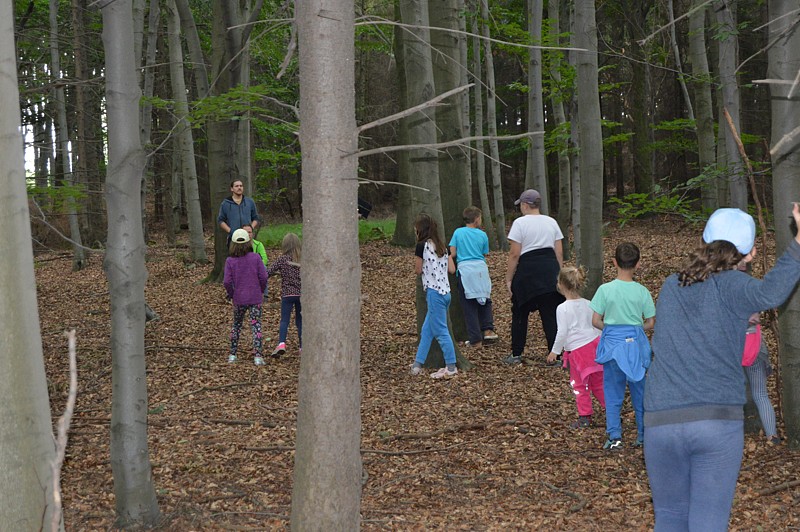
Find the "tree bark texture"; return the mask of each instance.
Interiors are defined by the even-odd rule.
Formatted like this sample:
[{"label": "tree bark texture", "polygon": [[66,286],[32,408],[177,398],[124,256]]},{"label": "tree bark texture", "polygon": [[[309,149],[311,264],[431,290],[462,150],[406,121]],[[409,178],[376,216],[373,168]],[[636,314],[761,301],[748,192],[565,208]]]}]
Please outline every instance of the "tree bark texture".
[{"label": "tree bark texture", "polygon": [[[481,26],[484,39],[484,60],[486,73],[485,77],[487,88],[486,111],[487,131],[490,137],[497,137],[497,122],[494,65],[490,37],[488,0],[479,0],[481,8]],[[497,140],[489,140],[490,152],[490,163],[494,204],[494,222],[496,230],[499,250],[507,251],[509,247],[506,232],[505,210],[503,200],[503,193],[500,166],[499,146]]]},{"label": "tree bark texture", "polygon": [[186,207],[189,229],[189,248],[193,260],[204,263],[208,260],[206,255],[199,196],[197,173],[195,162],[194,143],[191,126],[186,118],[189,112],[183,66],[183,58],[180,34],[180,25],[179,16],[174,0],[168,0],[166,8],[168,28],[168,43],[170,62],[170,77],[172,86],[176,117],[178,121],[174,134],[177,148],[180,155],[182,175],[186,202]]},{"label": "tree bark texture", "polygon": [[108,171],[106,193],[108,216],[108,240],[104,267],[109,285],[111,308],[112,392],[111,442],[110,448],[117,517],[119,526],[152,526],[158,521],[159,511],[152,477],[147,438],[148,401],[144,341],[145,310],[144,289],[147,272],[145,266],[145,247],[141,221],[140,190],[144,159],[139,133],[139,103],[141,95],[137,81],[134,56],[131,0],[117,0],[102,7],[103,23],[103,40],[106,57],[106,90],[108,133]]},{"label": "tree bark texture", "polygon": [[[692,72],[696,114],[696,132],[698,144],[698,158],[701,171],[706,171],[716,165],[714,124],[712,94],[712,85],[706,48],[705,29],[706,10],[698,7],[706,0],[694,0],[692,6],[694,10],[689,17],[689,55],[692,66]],[[717,178],[709,178],[703,184],[701,190],[701,202],[705,210],[712,211],[719,207],[719,201],[717,193]]]},{"label": "tree bark texture", "polygon": [[[65,91],[62,84],[55,84],[52,90],[56,111],[56,126],[55,130],[56,144],[56,150],[59,154],[65,181],[71,187],[76,184],[71,170],[69,144],[69,131],[67,122],[66,101]],[[86,260],[86,253],[83,247],[79,225],[77,205],[75,198],[72,194],[68,194],[65,201],[70,231],[70,236],[73,252],[73,271],[81,270],[85,266]],[[50,22],[50,51],[52,74],[55,79],[60,79],[62,75],[60,64],[59,35],[57,20],[58,6],[58,0],[50,0],[49,12]]]},{"label": "tree bark texture", "polygon": [[[789,446],[794,449],[800,448],[800,326],[800,294],[796,291],[779,310],[779,326],[780,336],[779,351],[783,415]],[[777,42],[769,51],[768,79],[794,81],[800,61],[800,35],[796,28],[790,29],[794,21],[791,15],[797,11],[797,2],[786,0],[772,0],[769,5],[769,17],[772,22],[769,28],[769,42]],[[800,201],[800,150],[796,140],[784,154],[772,158],[773,186],[773,197],[777,250],[780,255],[793,237],[786,215],[791,212],[791,201]],[[771,84],[772,108],[771,146],[775,146],[800,124],[800,103],[796,86],[791,99],[789,93],[791,85]]]},{"label": "tree bark texture", "polygon": [[584,52],[577,52],[578,120],[580,131],[580,185],[581,261],[587,271],[587,285],[584,296],[590,298],[602,282],[603,270],[602,223],[603,193],[603,152],[598,77],[597,46],[597,28],[595,18],[595,2],[587,0],[575,3],[575,47],[588,50]]},{"label": "tree bark texture", "polygon": [[[546,172],[546,160],[544,140],[544,109],[542,79],[542,50],[538,48],[531,48],[528,52],[528,132],[541,132],[541,134],[530,137],[527,153],[527,160],[525,188],[533,188],[539,191],[542,199],[541,210],[542,214],[549,214],[549,190]],[[543,0],[528,0],[528,28],[531,44],[539,46],[542,42]]]},{"label": "tree bark texture", "polygon": [[303,279],[303,304],[307,326],[304,332],[304,347],[310,355],[302,357],[298,387],[297,435],[291,517],[292,530],[349,531],[359,529],[362,468],[360,451],[361,433],[360,402],[360,264],[357,210],[357,156],[342,156],[357,151],[354,85],[354,12],[352,0],[304,0],[296,4],[300,75],[300,136],[304,184],[303,207],[304,228]]},{"label": "tree bark texture", "polygon": [[[741,135],[740,107],[740,96],[736,70],[738,63],[738,32],[735,13],[736,5],[736,0],[716,0],[713,5],[716,18],[719,49],[719,74],[721,90],[721,103],[723,108],[728,110],[738,134]],[[720,114],[720,136],[724,135],[730,198],[730,206],[739,208],[746,211],[748,200],[747,185],[743,162],[733,135],[725,119]]]},{"label": "tree bark texture", "polygon": [[0,5],[0,109],[0,151],[4,154],[0,159],[0,222],[7,231],[0,243],[0,342],[3,347],[2,368],[0,372],[0,417],[3,421],[0,425],[0,523],[9,530],[38,530],[49,527],[53,519],[53,474],[51,469],[55,456],[47,386],[39,325],[28,200],[26,192],[20,114],[12,3],[5,2]]},{"label": "tree bark texture", "polygon": [[[570,178],[570,163],[568,146],[564,145],[558,152],[558,176],[557,211],[555,217],[565,237],[569,234],[569,227],[571,218],[572,202],[572,190]],[[554,46],[560,46],[559,40],[560,28],[560,9],[559,0],[548,0],[548,17],[550,21],[550,43]],[[565,127],[566,119],[563,100],[565,95],[559,90],[552,90],[550,102],[556,127]],[[562,51],[554,50],[550,52],[550,66],[549,73],[553,81],[553,85],[560,88],[561,82],[561,75],[560,68],[563,57]],[[565,261],[571,256],[571,248],[568,244],[568,238],[565,238],[563,249]]]}]

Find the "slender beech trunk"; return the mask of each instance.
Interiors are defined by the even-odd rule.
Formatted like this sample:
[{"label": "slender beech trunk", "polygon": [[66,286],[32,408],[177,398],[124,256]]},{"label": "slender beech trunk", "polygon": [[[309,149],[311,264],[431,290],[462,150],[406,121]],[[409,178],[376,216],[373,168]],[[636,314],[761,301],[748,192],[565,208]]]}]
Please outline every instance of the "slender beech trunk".
[{"label": "slender beech trunk", "polygon": [[[572,205],[572,188],[570,178],[570,170],[569,147],[566,145],[559,148],[558,157],[558,205],[556,219],[565,237],[563,249],[565,260],[571,256],[571,250],[566,237],[569,233]],[[563,100],[565,95],[559,90],[561,85],[561,74],[560,70],[563,56],[562,52],[554,50],[550,52],[550,66],[549,73],[553,81],[554,87],[551,91],[551,106],[556,127],[564,127],[566,120]],[[559,46],[560,23],[559,0],[548,0],[548,17],[550,21],[550,41],[553,46]]]},{"label": "slender beech trunk", "polygon": [[591,297],[602,282],[603,264],[602,230],[603,188],[603,152],[598,77],[597,48],[597,28],[595,18],[595,0],[589,0],[575,3],[575,46],[588,51],[576,53],[577,59],[578,113],[577,120],[580,126],[580,163],[581,169],[580,192],[581,220],[581,260],[587,271],[587,297]]},{"label": "slender beech trunk", "polygon": [[63,528],[60,515],[55,515],[52,463],[56,461],[37,304],[30,220],[26,190],[22,138],[20,131],[20,101],[14,38],[14,15],[11,1],[0,4],[0,110],[0,153],[0,187],[3,191],[3,199],[0,205],[0,222],[6,231],[0,242],[0,336],[3,348],[3,370],[0,374],[0,394],[2,398],[0,434],[0,522],[6,530],[49,530],[54,519]]},{"label": "slender beech trunk", "polygon": [[[546,171],[546,159],[544,141],[544,119],[542,77],[542,52],[540,48],[530,48],[528,54],[528,132],[542,132],[530,138],[530,142],[527,152],[527,160],[525,184],[525,188],[533,188],[539,191],[542,197],[541,210],[542,214],[549,214],[549,190]],[[528,32],[531,40],[531,44],[540,46],[542,42],[543,0],[528,0]]]},{"label": "slender beech trunk", "polygon": [[[478,0],[481,6],[482,32],[484,39],[484,60],[486,72],[487,96],[487,131],[490,137],[497,137],[497,124],[496,101],[494,66],[490,39],[488,0]],[[506,227],[500,166],[500,159],[498,141],[492,138],[489,142],[490,150],[490,163],[494,203],[495,225],[499,249],[505,251],[509,249],[506,233]]]},{"label": "slender beech trunk", "polygon": [[139,103],[141,96],[136,75],[133,39],[131,0],[117,0],[102,7],[103,23],[103,40],[106,58],[106,90],[108,133],[108,171],[106,193],[108,212],[108,241],[104,266],[109,286],[111,305],[112,403],[110,451],[118,526],[153,526],[159,521],[159,510],[152,477],[147,438],[148,400],[144,342],[145,309],[144,290],[147,273],[145,265],[145,246],[141,222],[140,189],[144,165],[144,156],[139,135]]},{"label": "slender beech trunk", "polygon": [[[67,120],[65,91],[62,84],[54,83],[52,94],[56,108],[56,149],[60,154],[65,182],[71,187],[75,187],[75,180],[71,170],[69,146],[69,131]],[[66,208],[70,231],[70,236],[73,252],[73,260],[72,267],[73,271],[81,270],[86,264],[86,253],[82,244],[76,201],[72,194],[68,194],[65,200]],[[50,53],[52,73],[55,79],[60,79],[62,75],[60,63],[59,35],[57,19],[58,9],[58,0],[50,0],[49,11],[50,33]]]},{"label": "slender beech trunk", "polygon": [[[701,173],[716,164],[713,108],[711,88],[712,84],[706,48],[705,29],[706,10],[698,7],[706,0],[694,0],[692,6],[694,10],[689,17],[689,52],[692,69],[693,85],[696,109],[696,132],[698,144],[698,156]],[[719,207],[716,178],[710,178],[703,183],[701,191],[701,201],[704,209],[712,211]]]},{"label": "slender beech trunk", "polygon": [[[487,190],[485,159],[484,155],[485,141],[476,141],[476,171],[475,171],[484,227],[490,242],[490,247],[493,251],[498,249],[498,234],[495,229],[494,220]],[[481,52],[482,46],[479,36],[480,29],[477,14],[472,20],[471,32],[473,35],[472,39],[473,61],[473,74],[475,83],[473,88],[474,96],[475,136],[484,136],[483,103],[483,89]]]},{"label": "slender beech trunk", "polygon": [[[733,0],[718,0],[713,3],[719,35],[719,71],[721,90],[721,105],[730,115],[737,133],[741,136],[740,105],[740,97],[736,69],[738,62],[738,35],[735,12],[737,2]],[[720,114],[719,120],[720,136],[724,136],[730,197],[730,205],[747,211],[748,199],[747,186],[743,162],[732,133],[724,116]]]},{"label": "slender beech trunk", "polygon": [[168,43],[170,62],[170,77],[172,85],[176,117],[178,121],[175,132],[176,144],[180,156],[189,230],[189,248],[193,260],[204,263],[208,261],[205,249],[195,160],[194,145],[191,127],[187,119],[188,111],[188,106],[183,68],[183,56],[180,35],[180,24],[179,17],[174,0],[169,0],[166,7],[168,30]]},{"label": "slender beech trunk", "polygon": [[673,0],[667,0],[667,7],[668,19],[670,26],[670,39],[678,76],[678,81],[680,85],[688,118],[693,121],[695,117],[689,92],[683,72],[680,50],[678,43],[675,26],[674,10],[673,5]]},{"label": "slender beech trunk", "polygon": [[296,4],[300,75],[300,142],[302,146],[304,233],[303,275],[305,311],[308,325],[304,332],[304,347],[310,354],[301,359],[298,387],[297,432],[291,518],[291,530],[349,531],[359,529],[362,474],[360,402],[360,268],[357,209],[357,157],[341,155],[357,151],[354,85],[354,12],[352,0],[304,0]]},{"label": "slender beech trunk", "polygon": [[[771,132],[773,187],[773,196],[777,245],[777,252],[781,253],[788,245],[793,237],[786,217],[791,208],[790,200],[800,200],[800,149],[797,143],[797,128],[800,123],[800,103],[796,86],[771,84],[772,128]],[[788,443],[791,449],[800,449],[800,326],[800,293],[796,291],[779,310],[779,327],[780,391],[783,404],[783,415]],[[777,43],[770,48],[768,78],[790,82],[794,80],[800,63],[800,32],[789,27],[795,22],[792,17],[797,11],[797,2],[787,0],[772,0],[769,5],[769,42]],[[775,151],[776,144],[790,140],[790,135],[794,135],[794,141],[788,143],[786,149]]]}]

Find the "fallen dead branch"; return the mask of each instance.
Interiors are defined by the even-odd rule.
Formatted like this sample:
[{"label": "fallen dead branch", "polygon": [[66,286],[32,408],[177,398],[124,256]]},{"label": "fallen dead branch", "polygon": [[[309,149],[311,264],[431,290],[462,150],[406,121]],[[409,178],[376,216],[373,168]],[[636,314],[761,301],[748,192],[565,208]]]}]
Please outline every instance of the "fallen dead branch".
[{"label": "fallen dead branch", "polygon": [[794,480],[792,481],[786,482],[770,488],[759,491],[757,495],[762,496],[769,495],[781,491],[798,486],[800,486],[800,480]]},{"label": "fallen dead branch", "polygon": [[543,481],[542,484],[549,489],[563,494],[578,501],[578,502],[569,508],[568,511],[570,513],[574,513],[584,508],[588,502],[586,498],[579,494],[556,486],[548,482]]}]

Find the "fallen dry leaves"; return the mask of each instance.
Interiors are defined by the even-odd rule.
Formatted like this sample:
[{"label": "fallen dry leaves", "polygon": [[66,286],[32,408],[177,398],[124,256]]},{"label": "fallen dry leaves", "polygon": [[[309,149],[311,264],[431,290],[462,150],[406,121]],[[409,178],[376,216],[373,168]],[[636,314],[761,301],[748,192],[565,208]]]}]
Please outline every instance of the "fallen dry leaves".
[{"label": "fallen dry leaves", "polygon": [[[383,243],[362,245],[362,436],[363,464],[362,526],[366,530],[418,530],[427,528],[457,530],[607,529],[644,530],[653,527],[652,504],[641,450],[628,447],[614,455],[602,450],[604,418],[598,414],[595,428],[573,431],[566,426],[577,414],[564,370],[543,365],[546,348],[537,319],[532,320],[527,355],[532,363],[508,368],[499,361],[509,353],[510,306],[503,285],[505,254],[491,254],[496,324],[501,341],[480,350],[464,350],[476,369],[442,382],[406,374],[416,348],[412,252]],[[231,313],[220,285],[200,284],[210,269],[183,261],[188,252],[153,242],[148,250],[147,300],[162,318],[146,326],[150,454],[165,530],[268,530],[289,528],[299,358],[294,327],[290,329],[287,355],[261,369],[251,365],[249,331],[244,332],[239,364],[226,364]],[[41,325],[54,420],[62,411],[67,393],[67,356],[63,331],[74,327],[78,333],[79,392],[62,479],[66,528],[75,531],[113,528],[114,498],[108,447],[111,382],[108,293],[100,256],[94,255],[87,270],[73,274],[69,258],[40,254],[36,267]],[[800,527],[800,487],[796,482],[800,454],[783,446],[771,448],[749,434],[731,522],[732,529],[787,529]],[[664,277],[678,267],[685,252],[697,242],[699,229],[660,219],[608,227],[605,248],[609,257],[607,276],[611,275],[610,250],[623,239],[637,242],[644,253],[638,279],[655,293]],[[263,323],[265,336],[277,336],[279,283],[273,283]],[[628,442],[636,427],[629,406],[623,419]]]}]

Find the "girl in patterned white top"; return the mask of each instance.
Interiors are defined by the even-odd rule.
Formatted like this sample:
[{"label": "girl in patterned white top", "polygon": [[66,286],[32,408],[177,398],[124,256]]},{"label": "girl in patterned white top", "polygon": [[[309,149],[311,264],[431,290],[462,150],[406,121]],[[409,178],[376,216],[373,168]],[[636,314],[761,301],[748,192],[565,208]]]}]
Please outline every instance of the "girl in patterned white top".
[{"label": "girl in patterned white top", "polygon": [[414,226],[417,239],[415,267],[416,274],[420,275],[427,302],[427,313],[420,332],[420,341],[414,362],[411,367],[411,375],[417,375],[421,373],[434,337],[439,343],[444,355],[446,366],[431,374],[431,378],[437,379],[457,375],[455,350],[447,322],[447,314],[451,299],[448,275],[448,260],[447,249],[434,219],[426,214],[422,213],[417,216]]}]

